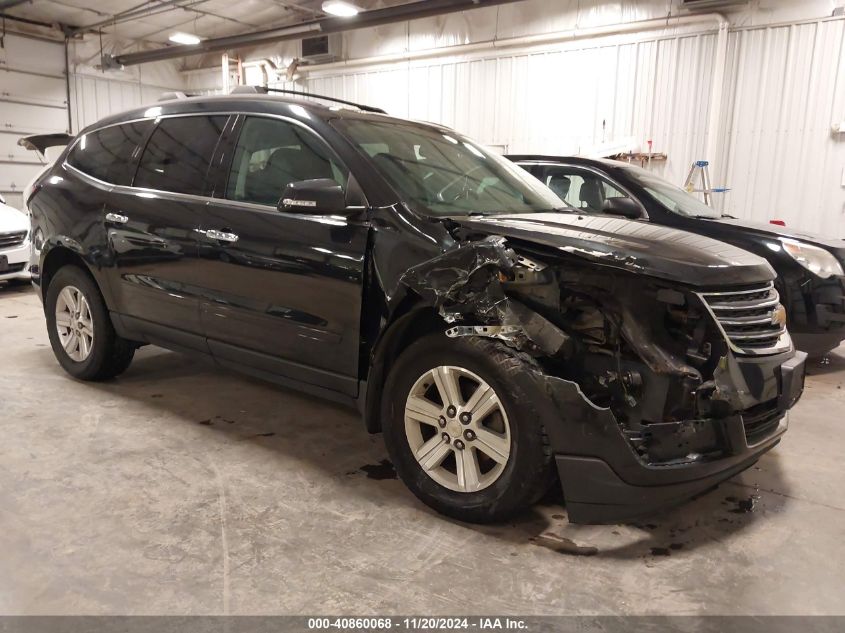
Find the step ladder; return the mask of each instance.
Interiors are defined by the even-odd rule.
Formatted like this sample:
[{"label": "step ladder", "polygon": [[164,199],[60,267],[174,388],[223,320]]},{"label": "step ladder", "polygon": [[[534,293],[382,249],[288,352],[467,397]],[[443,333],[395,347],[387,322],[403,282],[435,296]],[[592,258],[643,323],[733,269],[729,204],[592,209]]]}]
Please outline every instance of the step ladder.
[{"label": "step ladder", "polygon": [[[703,160],[697,160],[692,163],[690,170],[683,186],[686,191],[692,193],[703,193],[705,205],[711,206],[711,193],[724,193],[730,190],[728,187],[712,187],[710,183],[709,169],[709,161]],[[696,188],[694,183],[698,175],[700,178],[701,188]]]}]

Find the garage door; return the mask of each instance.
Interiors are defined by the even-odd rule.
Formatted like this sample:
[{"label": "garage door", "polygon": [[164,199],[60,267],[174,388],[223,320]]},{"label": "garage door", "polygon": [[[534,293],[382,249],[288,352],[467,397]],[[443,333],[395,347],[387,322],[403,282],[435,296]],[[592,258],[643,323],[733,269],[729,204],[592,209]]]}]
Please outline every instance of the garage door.
[{"label": "garage door", "polygon": [[0,50],[0,191],[11,206],[22,207],[22,189],[39,170],[41,164],[34,152],[27,151],[17,145],[19,137],[37,133],[68,131],[68,120],[64,48],[63,44],[8,34],[4,37],[4,45]]}]

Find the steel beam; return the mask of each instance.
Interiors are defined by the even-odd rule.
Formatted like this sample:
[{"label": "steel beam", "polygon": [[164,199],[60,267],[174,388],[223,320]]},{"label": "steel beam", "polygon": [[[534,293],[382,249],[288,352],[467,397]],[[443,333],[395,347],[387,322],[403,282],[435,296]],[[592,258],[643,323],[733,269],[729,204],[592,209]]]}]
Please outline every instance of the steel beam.
[{"label": "steel beam", "polygon": [[411,3],[362,12],[356,16],[348,18],[323,18],[277,28],[205,40],[195,45],[179,45],[153,50],[114,56],[113,61],[120,66],[126,66],[236,49],[280,41],[300,39],[312,35],[341,32],[474,9],[517,2],[521,0],[420,0]]}]

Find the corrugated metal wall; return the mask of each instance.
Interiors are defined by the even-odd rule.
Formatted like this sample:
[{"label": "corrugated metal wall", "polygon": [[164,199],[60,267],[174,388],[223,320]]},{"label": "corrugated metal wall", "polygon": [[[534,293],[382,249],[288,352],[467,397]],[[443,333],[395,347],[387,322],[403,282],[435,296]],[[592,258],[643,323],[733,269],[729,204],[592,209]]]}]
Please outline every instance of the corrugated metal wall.
[{"label": "corrugated metal wall", "polygon": [[724,199],[724,211],[761,221],[782,217],[789,225],[845,239],[845,135],[831,133],[831,124],[845,120],[845,21],[840,19],[737,31],[730,35],[729,68],[723,123],[723,143],[716,164],[717,178],[733,189]]},{"label": "corrugated metal wall", "polygon": [[19,147],[16,142],[23,136],[43,132],[66,131],[68,122],[67,113],[66,85],[64,73],[64,45],[12,35],[6,35],[0,53],[0,190],[9,204],[20,208],[22,201],[20,192],[41,166],[35,154]]},{"label": "corrugated metal wall", "polygon": [[[67,87],[65,77],[65,49],[62,43],[7,34],[4,39],[4,47],[0,48],[0,191],[11,205],[22,208],[22,190],[42,166],[35,154],[16,145],[19,138],[28,134],[68,131]],[[116,77],[111,74],[94,74],[90,68],[88,74],[72,73],[70,82],[72,131],[75,132],[107,115],[157,100],[162,93],[174,89]]]},{"label": "corrugated metal wall", "polygon": [[506,54],[492,52],[462,59],[440,59],[348,71],[344,74],[328,72],[309,75],[307,88],[314,92],[377,105],[398,116],[438,122],[455,128],[487,144],[501,147],[511,153],[586,153],[601,143],[632,138],[645,149],[647,139],[653,139],[655,152],[666,152],[670,158],[665,165],[654,166],[673,180],[682,179],[692,157],[699,156],[704,146],[712,76],[711,64],[717,35],[711,33],[674,37],[608,42],[586,41],[540,52]]},{"label": "corrugated metal wall", "polygon": [[111,78],[107,75],[99,76],[92,74],[74,74],[72,82],[72,99],[71,110],[75,132],[108,115],[142,105],[156,102],[163,93],[173,91],[172,87],[148,85],[134,81]]},{"label": "corrugated metal wall", "polygon": [[707,158],[712,162],[711,181],[731,187],[731,191],[716,198],[725,212],[766,222],[773,218],[784,218],[789,225],[845,237],[845,135],[831,135],[830,124],[845,119],[845,65],[843,61],[843,19],[733,30],[730,34],[718,147],[712,156],[703,156],[711,94],[716,36],[712,31],[668,36],[621,36],[564,44],[534,52],[481,51],[459,58],[444,58],[313,72],[305,80],[309,91],[380,106],[396,115],[443,123],[506,151],[556,154],[586,152],[600,143],[633,137],[644,151],[650,138],[655,152],[668,153],[666,164],[654,163],[653,170],[681,185],[693,160]]}]

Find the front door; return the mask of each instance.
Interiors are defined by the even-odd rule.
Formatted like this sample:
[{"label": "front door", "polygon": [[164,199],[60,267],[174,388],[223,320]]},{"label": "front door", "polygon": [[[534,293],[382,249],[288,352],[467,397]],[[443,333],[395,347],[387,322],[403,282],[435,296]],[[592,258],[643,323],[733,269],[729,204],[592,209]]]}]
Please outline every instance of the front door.
[{"label": "front door", "polygon": [[345,215],[329,215],[314,207],[304,214],[278,211],[277,204],[287,183],[328,177],[346,188],[349,173],[325,142],[298,121],[247,115],[233,131],[216,198],[205,211],[199,246],[204,278],[201,317],[212,353],[223,363],[243,369],[249,368],[350,395],[357,395],[360,321],[364,262],[368,236],[368,222]]}]

